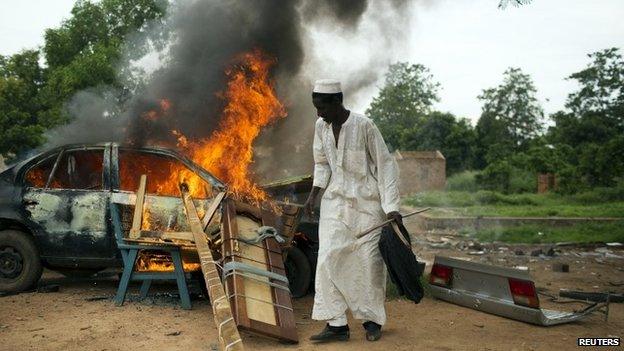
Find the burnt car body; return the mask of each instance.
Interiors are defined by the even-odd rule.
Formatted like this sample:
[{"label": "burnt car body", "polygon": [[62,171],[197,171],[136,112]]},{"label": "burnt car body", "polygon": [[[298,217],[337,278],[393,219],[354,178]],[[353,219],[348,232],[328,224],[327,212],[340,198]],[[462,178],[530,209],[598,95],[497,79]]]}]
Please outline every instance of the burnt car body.
[{"label": "burnt car body", "polygon": [[[225,188],[221,182],[205,170],[172,150],[156,148],[133,148],[113,143],[91,145],[67,145],[47,151],[11,166],[0,174],[0,290],[15,291],[27,289],[38,281],[42,267],[67,272],[93,272],[109,267],[121,265],[120,254],[116,245],[108,211],[109,202],[113,193],[136,192],[140,173],[162,177],[173,168],[187,171],[191,176],[201,179],[207,187]],[[155,196],[168,197],[180,201],[177,189],[157,189],[155,182],[151,190],[148,185],[148,192]]]},{"label": "burnt car body", "polygon": [[[120,267],[122,263],[109,214],[109,205],[112,198],[130,199],[138,187],[141,174],[147,174],[146,202],[150,211],[149,230],[175,231],[187,226],[177,184],[181,175],[198,190],[193,196],[199,209],[208,204],[209,192],[223,190],[226,186],[204,169],[173,150],[153,147],[139,148],[112,143],[67,145],[46,151],[11,166],[0,174],[0,291],[22,291],[34,286],[40,278],[43,266],[67,275],[85,276],[110,267]],[[297,236],[293,241],[285,262],[293,296],[302,296],[307,292],[314,275],[318,240]],[[265,188],[269,194],[296,193],[300,196],[307,195],[305,189],[310,181],[306,178],[298,181],[274,184]],[[317,235],[314,228],[310,231],[308,223],[302,223],[297,230]],[[293,184],[297,184],[297,191],[292,191]],[[133,208],[127,206],[130,216]]]}]

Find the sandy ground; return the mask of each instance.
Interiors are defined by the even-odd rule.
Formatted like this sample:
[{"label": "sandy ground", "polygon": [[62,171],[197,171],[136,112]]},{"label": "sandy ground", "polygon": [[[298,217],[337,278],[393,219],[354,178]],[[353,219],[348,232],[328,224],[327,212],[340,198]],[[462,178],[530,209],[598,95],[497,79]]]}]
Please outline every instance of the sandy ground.
[{"label": "sandy ground", "polygon": [[[0,297],[0,350],[125,350],[132,349],[155,350],[217,350],[216,332],[209,303],[203,299],[194,299],[192,311],[181,310],[174,298],[166,296],[165,292],[175,292],[175,285],[159,284],[155,289],[160,297],[139,301],[135,298],[121,307],[115,307],[112,300],[117,284],[116,273],[88,279],[68,279],[54,272],[46,271],[41,284],[60,284],[60,291],[48,293],[33,292]],[[545,328],[495,316],[429,298],[417,305],[405,300],[397,299],[386,302],[388,318],[382,339],[376,343],[366,342],[359,322],[350,320],[352,339],[348,342],[318,345],[313,345],[307,339],[322,328],[325,323],[309,319],[313,298],[309,296],[294,301],[300,344],[287,345],[257,336],[244,334],[244,343],[248,350],[313,350],[542,350],[568,350],[576,348],[577,337],[591,337],[624,336],[624,304],[611,304],[608,323],[597,313],[578,323]],[[623,291],[624,287],[616,285],[624,280],[624,250],[609,248],[557,248],[556,257],[528,255],[535,247],[485,246],[485,254],[477,255],[470,249],[459,250],[454,247],[466,245],[455,242],[451,248],[430,248],[440,243],[456,240],[452,235],[431,233],[419,236],[415,250],[420,258],[431,263],[435,254],[447,255],[507,266],[529,266],[538,288],[547,293],[556,295],[561,287],[589,291]],[[542,305],[552,309],[570,310],[582,308],[582,304],[556,304],[541,296]],[[554,273],[550,267],[556,261],[570,264],[570,273]],[[519,248],[528,254],[520,257],[514,253]],[[135,284],[131,292],[136,295],[139,289]],[[89,301],[94,296],[102,300]]]}]

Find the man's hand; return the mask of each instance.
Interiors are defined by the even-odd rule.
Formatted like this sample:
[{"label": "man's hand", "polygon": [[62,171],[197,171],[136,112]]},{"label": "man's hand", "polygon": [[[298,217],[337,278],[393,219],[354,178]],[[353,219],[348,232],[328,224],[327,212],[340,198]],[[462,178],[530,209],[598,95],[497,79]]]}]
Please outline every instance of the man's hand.
[{"label": "man's hand", "polygon": [[307,199],[304,205],[304,213],[307,217],[311,219],[314,213],[314,209],[315,197],[314,199],[311,195],[313,194],[310,194],[310,195]]},{"label": "man's hand", "polygon": [[396,223],[401,224],[402,224],[402,215],[397,211],[394,211],[390,212],[386,215],[388,220],[394,220]]},{"label": "man's hand", "polygon": [[313,187],[304,205],[304,213],[309,219],[313,219],[316,200],[316,198],[321,188],[317,187]]}]

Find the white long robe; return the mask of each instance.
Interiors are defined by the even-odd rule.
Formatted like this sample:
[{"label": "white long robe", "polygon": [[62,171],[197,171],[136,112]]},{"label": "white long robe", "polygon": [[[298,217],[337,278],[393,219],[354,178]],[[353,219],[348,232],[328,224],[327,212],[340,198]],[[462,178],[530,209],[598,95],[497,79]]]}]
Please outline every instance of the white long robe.
[{"label": "white long robe", "polygon": [[342,316],[348,308],[356,319],[375,322],[381,325],[385,324],[386,318],[384,306],[386,277],[386,269],[378,247],[380,229],[356,240],[355,236],[364,230],[385,220],[385,213],[399,210],[398,169],[395,159],[391,156],[379,131],[371,120],[360,114],[351,113],[341,129],[337,148],[331,125],[319,118],[316,123],[313,147],[315,164],[313,185],[325,189],[321,202],[319,230],[319,250],[315,286],[316,291],[312,319],[327,320]]}]

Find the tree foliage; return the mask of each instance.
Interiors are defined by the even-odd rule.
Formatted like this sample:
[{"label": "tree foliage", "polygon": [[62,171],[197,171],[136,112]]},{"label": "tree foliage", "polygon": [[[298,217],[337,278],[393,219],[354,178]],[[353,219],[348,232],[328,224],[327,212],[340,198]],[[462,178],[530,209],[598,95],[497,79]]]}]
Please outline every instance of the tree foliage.
[{"label": "tree foliage", "polygon": [[34,50],[27,50],[9,57],[0,56],[0,154],[15,153],[29,149],[38,145],[42,142],[42,135],[47,125],[38,119],[38,114],[40,107],[37,95],[43,82],[43,71],[39,64],[39,52]]},{"label": "tree foliage", "polygon": [[616,47],[587,55],[591,60],[586,68],[568,77],[578,83],[579,89],[569,95],[566,104],[566,110],[555,113],[552,117],[555,124],[549,128],[548,139],[557,148],[571,148],[575,151],[569,153],[565,160],[568,164],[565,173],[566,182],[571,186],[564,191],[572,192],[581,187],[612,186],[622,179],[624,171],[624,60]]},{"label": "tree foliage", "polygon": [[481,167],[497,159],[503,158],[512,153],[523,150],[527,142],[538,136],[543,128],[543,120],[544,114],[536,96],[537,91],[530,76],[524,73],[518,68],[508,68],[503,75],[503,81],[498,87],[486,89],[478,97],[483,103],[481,116],[476,126],[478,147],[477,156],[477,167]]},{"label": "tree foliage", "polygon": [[403,136],[401,142],[402,148],[406,150],[440,150],[446,159],[446,165],[447,173],[451,174],[471,168],[473,158],[476,138],[474,129],[468,119],[458,119],[450,113],[443,113],[438,111],[434,111],[425,116],[422,122],[408,130]]},{"label": "tree foliage", "polygon": [[397,63],[390,66],[385,83],[378,96],[374,98],[367,113],[376,123],[391,149],[414,150],[440,150],[447,160],[447,172],[451,174],[469,168],[473,160],[475,138],[474,129],[467,119],[457,119],[454,115],[433,110],[433,105],[438,99],[439,83],[435,82],[428,68],[420,64]]},{"label": "tree foliage", "polygon": [[163,18],[166,2],[161,0],[113,0],[91,1],[81,0],[76,2],[68,19],[62,22],[61,27],[45,30],[45,42],[41,51],[46,66],[39,66],[40,54],[39,50],[27,50],[9,57],[0,57],[0,155],[16,154],[39,145],[44,141],[43,132],[47,129],[67,122],[70,118],[65,109],[66,103],[79,91],[90,87],[109,86],[121,90],[120,99],[127,88],[117,73],[124,70],[130,59],[140,57],[147,49],[147,42],[143,40],[128,40],[148,30],[150,22]]},{"label": "tree foliage", "polygon": [[434,82],[428,68],[419,64],[410,64],[403,62],[391,64],[385,78],[385,84],[380,91],[378,96],[374,98],[366,113],[376,122],[387,143],[391,149],[401,148],[401,139],[406,130],[411,129],[422,122],[424,116],[430,112],[434,103],[439,100],[438,93],[439,83]]}]

